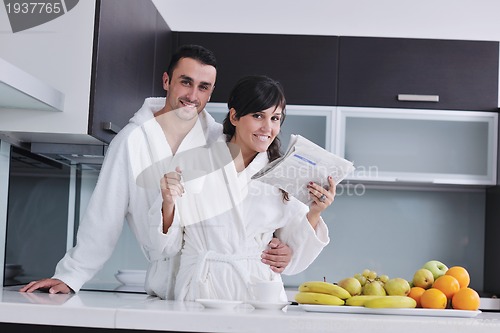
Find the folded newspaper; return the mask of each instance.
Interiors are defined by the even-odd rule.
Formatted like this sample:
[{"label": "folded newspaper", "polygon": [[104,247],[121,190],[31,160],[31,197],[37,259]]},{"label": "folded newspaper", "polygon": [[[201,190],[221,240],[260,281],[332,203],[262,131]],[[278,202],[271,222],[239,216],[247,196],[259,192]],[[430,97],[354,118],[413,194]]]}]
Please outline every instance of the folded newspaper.
[{"label": "folded newspaper", "polygon": [[307,186],[310,181],[314,182],[328,189],[329,185],[327,177],[332,176],[336,185],[342,181],[345,177],[355,169],[353,163],[338,156],[330,152],[301,136],[292,134],[289,145],[285,154],[272,162],[255,174],[251,178],[277,187],[287,192],[299,200],[308,205],[312,202]]}]

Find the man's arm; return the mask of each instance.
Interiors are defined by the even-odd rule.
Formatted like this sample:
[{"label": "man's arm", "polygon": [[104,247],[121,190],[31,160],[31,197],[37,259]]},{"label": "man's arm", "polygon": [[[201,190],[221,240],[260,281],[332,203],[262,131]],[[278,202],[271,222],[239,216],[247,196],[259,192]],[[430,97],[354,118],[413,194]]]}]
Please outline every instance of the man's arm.
[{"label": "man's arm", "polygon": [[265,264],[269,265],[272,270],[277,273],[282,273],[291,260],[292,254],[292,250],[286,244],[281,242],[278,238],[273,238],[268,245],[268,248],[262,252],[261,261]]}]

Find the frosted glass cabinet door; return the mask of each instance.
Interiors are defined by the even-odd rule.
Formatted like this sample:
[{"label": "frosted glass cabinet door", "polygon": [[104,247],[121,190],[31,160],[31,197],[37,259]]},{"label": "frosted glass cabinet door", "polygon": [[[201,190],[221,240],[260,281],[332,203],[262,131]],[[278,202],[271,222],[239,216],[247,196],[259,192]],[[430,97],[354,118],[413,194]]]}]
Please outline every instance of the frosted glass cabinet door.
[{"label": "frosted glass cabinet door", "polygon": [[497,129],[498,115],[493,112],[448,111],[434,110],[390,109],[338,107],[337,114],[336,147],[338,154],[353,162],[357,170],[350,179],[355,180],[415,183],[420,182],[426,183],[472,185],[496,185],[497,141]]},{"label": "frosted glass cabinet door", "polygon": [[[279,136],[283,153],[288,146],[291,134],[298,134],[306,138],[329,151],[331,147],[331,135],[332,123],[336,109],[335,107],[317,106],[286,105],[286,117],[281,129]],[[217,122],[222,123],[228,111],[226,103],[208,103],[206,109],[214,118]]]}]

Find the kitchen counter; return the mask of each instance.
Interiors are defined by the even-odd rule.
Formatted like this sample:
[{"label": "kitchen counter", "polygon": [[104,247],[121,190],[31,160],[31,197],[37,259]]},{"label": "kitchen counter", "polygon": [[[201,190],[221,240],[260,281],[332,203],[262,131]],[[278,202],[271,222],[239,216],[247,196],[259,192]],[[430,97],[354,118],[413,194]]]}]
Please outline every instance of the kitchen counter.
[{"label": "kitchen counter", "polygon": [[232,310],[207,309],[195,302],[166,301],[140,293],[85,291],[68,295],[37,292],[31,294],[18,292],[18,285],[2,288],[0,295],[0,323],[10,323],[100,328],[111,329],[132,329],[166,331],[225,332],[340,332],[344,333],[368,331],[373,332],[453,332],[500,332],[500,312],[484,312],[473,318],[440,317],[388,315],[317,313],[306,312],[297,306],[290,305],[284,310],[256,310],[249,305],[243,304]]}]

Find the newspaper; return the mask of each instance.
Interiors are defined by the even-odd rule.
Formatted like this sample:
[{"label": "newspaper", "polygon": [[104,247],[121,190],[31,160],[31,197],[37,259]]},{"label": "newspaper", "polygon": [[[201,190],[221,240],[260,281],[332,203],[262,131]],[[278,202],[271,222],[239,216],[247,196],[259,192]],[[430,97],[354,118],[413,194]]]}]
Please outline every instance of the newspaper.
[{"label": "newspaper", "polygon": [[285,154],[281,157],[273,161],[254,175],[251,178],[277,187],[287,192],[299,200],[308,205],[312,202],[307,186],[310,181],[314,182],[322,186],[327,189],[329,188],[328,176],[332,176],[335,184],[339,183],[350,173],[355,169],[353,163],[338,156],[330,152],[301,136],[292,134],[289,145]]}]

